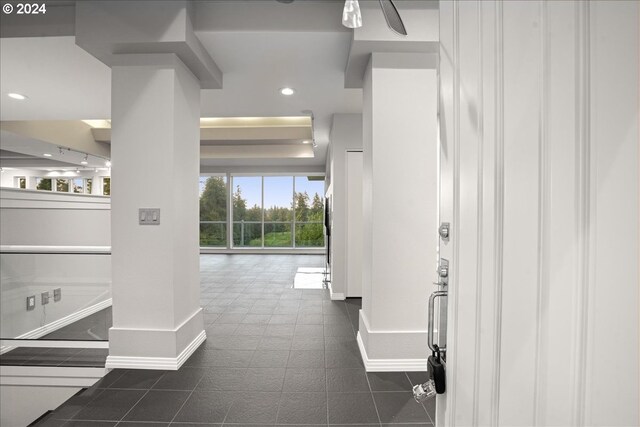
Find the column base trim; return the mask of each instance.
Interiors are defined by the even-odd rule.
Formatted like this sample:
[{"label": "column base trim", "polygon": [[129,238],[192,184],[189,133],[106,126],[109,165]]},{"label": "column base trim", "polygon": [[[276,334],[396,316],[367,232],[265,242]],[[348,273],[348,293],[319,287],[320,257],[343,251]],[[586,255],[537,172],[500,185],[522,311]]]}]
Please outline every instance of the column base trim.
[{"label": "column base trim", "polygon": [[421,371],[426,371],[427,362],[427,358],[421,359],[370,359],[367,354],[366,349],[362,340],[360,332],[357,332],[357,341],[365,369],[368,372],[399,372],[410,371],[414,372]]},{"label": "column base trim", "polygon": [[111,369],[117,368],[124,369],[146,369],[169,370],[178,370],[184,363],[206,339],[206,332],[203,330],[176,358],[166,357],[140,357],[118,356],[108,356],[106,360],[106,368]]},{"label": "column base trim", "polygon": [[345,300],[346,298],[344,293],[342,293],[334,292],[332,288],[331,283],[329,283],[329,286],[328,286],[330,294],[330,299],[333,300]]}]

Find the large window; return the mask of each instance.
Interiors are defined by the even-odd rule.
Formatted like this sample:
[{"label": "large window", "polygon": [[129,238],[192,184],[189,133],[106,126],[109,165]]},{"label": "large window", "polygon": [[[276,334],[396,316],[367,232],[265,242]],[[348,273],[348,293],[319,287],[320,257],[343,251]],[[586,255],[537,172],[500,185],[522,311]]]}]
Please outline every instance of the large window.
[{"label": "large window", "polygon": [[51,191],[52,189],[52,179],[50,178],[38,178],[40,177],[36,178],[36,189],[38,190],[47,191]]},{"label": "large window", "polygon": [[233,177],[233,196],[232,200],[233,224],[233,246],[238,247],[262,247],[262,177]]},{"label": "large window", "polygon": [[292,225],[293,213],[292,206],[293,184],[293,177],[290,176],[286,177],[264,177],[264,247],[292,247]]},{"label": "large window", "polygon": [[228,193],[226,176],[202,176],[199,181],[200,201],[200,246],[223,247],[227,247],[227,195]]},{"label": "large window", "polygon": [[324,207],[324,182],[319,180],[311,179],[305,176],[295,177],[295,195],[294,199],[295,207],[295,246],[300,247],[324,247],[323,223]]}]

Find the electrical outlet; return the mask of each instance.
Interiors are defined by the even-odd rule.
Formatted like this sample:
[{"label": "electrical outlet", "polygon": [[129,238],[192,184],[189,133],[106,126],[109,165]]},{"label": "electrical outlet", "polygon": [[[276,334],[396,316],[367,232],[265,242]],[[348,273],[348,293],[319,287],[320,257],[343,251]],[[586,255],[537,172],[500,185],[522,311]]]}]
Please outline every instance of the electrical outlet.
[{"label": "electrical outlet", "polygon": [[27,311],[30,311],[35,309],[36,303],[36,296],[34,295],[30,296],[29,295],[26,299],[26,307]]},{"label": "electrical outlet", "polygon": [[49,302],[49,292],[47,291],[41,293],[41,304],[44,305],[48,304]]},{"label": "electrical outlet", "polygon": [[57,302],[61,300],[61,288],[58,288],[53,290],[53,294],[54,302]]}]

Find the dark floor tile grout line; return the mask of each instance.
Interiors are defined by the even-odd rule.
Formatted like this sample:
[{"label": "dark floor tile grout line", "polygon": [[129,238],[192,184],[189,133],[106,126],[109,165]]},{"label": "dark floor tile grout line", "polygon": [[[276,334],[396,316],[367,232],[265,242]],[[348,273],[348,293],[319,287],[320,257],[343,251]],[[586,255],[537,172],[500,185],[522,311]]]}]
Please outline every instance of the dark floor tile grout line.
[{"label": "dark floor tile grout line", "polygon": [[116,427],[123,421],[126,417],[140,402],[151,390],[164,376],[164,372],[163,374],[158,377],[158,378],[136,402],[124,415],[116,424]]},{"label": "dark floor tile grout line", "polygon": [[[204,378],[204,374],[203,374],[200,379],[195,385],[183,403],[174,415],[169,424],[173,423],[178,415],[191,397],[197,388]],[[204,342],[203,344],[200,345],[204,345]]]}]

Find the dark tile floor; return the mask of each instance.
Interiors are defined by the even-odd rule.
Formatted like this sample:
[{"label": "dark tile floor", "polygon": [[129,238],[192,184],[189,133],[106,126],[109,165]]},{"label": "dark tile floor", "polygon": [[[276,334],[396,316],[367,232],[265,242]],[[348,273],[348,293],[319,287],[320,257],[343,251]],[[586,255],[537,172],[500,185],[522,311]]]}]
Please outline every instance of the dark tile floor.
[{"label": "dark tile floor", "polygon": [[293,278],[298,267],[322,267],[322,256],[244,255],[206,255],[201,257],[202,304],[204,308],[207,340],[178,371],[114,370],[94,386],[78,394],[36,425],[41,426],[120,426],[230,426],[357,425],[366,426],[407,425],[431,426],[435,408],[416,404],[411,393],[412,384],[425,380],[425,373],[365,373],[355,337],[361,300],[331,301],[326,290],[292,290]]}]

